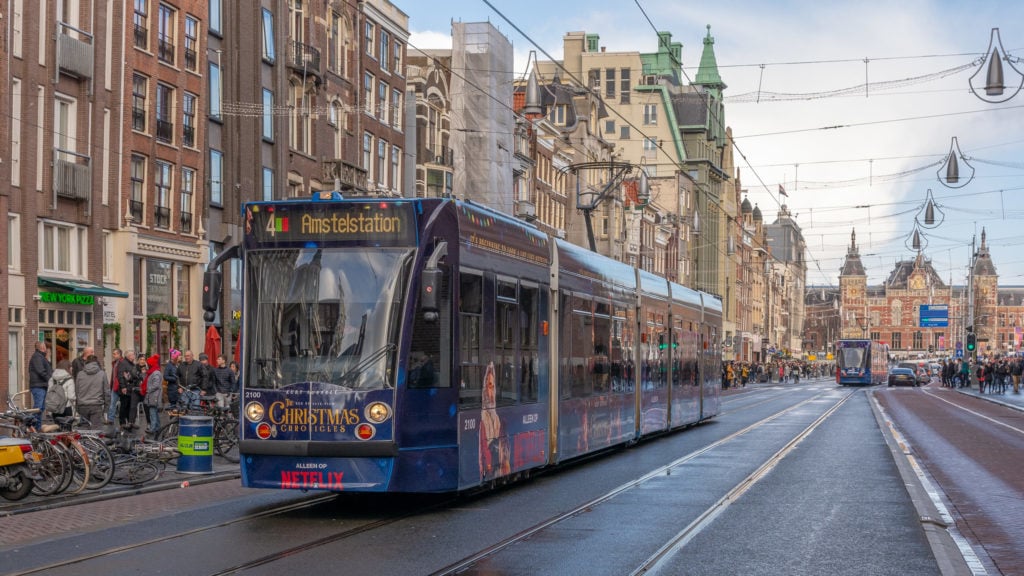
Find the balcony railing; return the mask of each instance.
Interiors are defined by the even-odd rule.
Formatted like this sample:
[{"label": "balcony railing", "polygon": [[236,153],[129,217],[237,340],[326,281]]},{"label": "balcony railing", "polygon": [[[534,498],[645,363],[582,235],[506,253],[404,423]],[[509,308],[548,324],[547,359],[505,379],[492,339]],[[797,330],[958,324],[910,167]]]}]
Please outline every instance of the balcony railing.
[{"label": "balcony railing", "polygon": [[156,206],[154,213],[154,223],[156,228],[169,229],[171,220],[171,211],[169,207],[160,206]]},{"label": "balcony railing", "polygon": [[182,211],[180,214],[180,231],[184,233],[192,233],[192,213]]},{"label": "balcony railing", "polygon": [[56,196],[76,200],[84,200],[89,198],[91,187],[91,157],[71,151],[57,148],[54,151],[53,178],[53,189]]},{"label": "balcony railing", "polygon": [[94,58],[93,35],[63,22],[58,22],[58,31],[56,43],[57,62],[59,71],[84,79],[93,78]]},{"label": "balcony railing", "polygon": [[158,59],[173,66],[175,62],[175,45],[170,42],[168,37],[161,36],[158,41]]},{"label": "balcony railing", "polygon": [[144,203],[140,200],[133,200],[129,200],[129,215],[134,222],[138,223],[142,223],[144,214]]},{"label": "balcony railing", "polygon": [[288,43],[289,49],[287,64],[296,70],[315,75],[318,77],[321,75],[320,62],[320,54],[319,50],[312,46],[298,41],[291,41]]},{"label": "balcony railing", "polygon": [[165,120],[157,119],[156,124],[156,139],[163,142],[173,142],[173,136],[174,124]]}]

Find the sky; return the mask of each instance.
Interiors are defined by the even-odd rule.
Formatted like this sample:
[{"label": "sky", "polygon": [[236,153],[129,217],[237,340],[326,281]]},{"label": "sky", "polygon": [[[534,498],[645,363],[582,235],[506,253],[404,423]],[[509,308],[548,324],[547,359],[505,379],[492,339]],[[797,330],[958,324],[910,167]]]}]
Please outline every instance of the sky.
[{"label": "sky", "polygon": [[[598,35],[607,51],[656,51],[655,27],[682,43],[683,69],[693,79],[709,26],[725,91],[725,119],[736,140],[736,163],[749,200],[760,207],[767,223],[775,220],[781,200],[795,216],[807,243],[807,285],[835,286],[854,229],[870,285],[883,283],[897,261],[914,258],[913,231],[918,229],[924,253],[945,283],[965,285],[972,244],[978,249],[983,229],[1002,286],[1024,286],[1024,90],[1011,97],[1022,77],[1004,62],[1007,90],[1002,103],[985,102],[971,91],[971,76],[983,96],[986,70],[980,61],[988,52],[992,28],[998,28],[1002,47],[1013,59],[1017,71],[1024,72],[1024,2],[967,1],[790,1],[566,0],[559,2],[484,0],[445,1],[391,0],[409,16],[409,49],[451,47],[450,22],[490,22],[510,39],[515,51],[515,78],[524,77],[530,50],[561,60],[563,35],[574,30]],[[955,139],[959,149],[961,182],[949,188],[938,177]],[[926,226],[924,210],[929,196],[936,207],[934,226]],[[777,193],[781,183],[788,195]]]}]

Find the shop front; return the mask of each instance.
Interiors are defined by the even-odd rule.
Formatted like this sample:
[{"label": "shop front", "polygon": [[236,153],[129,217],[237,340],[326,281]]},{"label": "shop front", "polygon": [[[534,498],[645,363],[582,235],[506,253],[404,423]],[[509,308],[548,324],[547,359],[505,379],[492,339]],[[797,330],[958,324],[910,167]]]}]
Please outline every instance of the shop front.
[{"label": "shop front", "polygon": [[128,298],[128,293],[112,289],[90,281],[39,276],[37,280],[38,292],[35,297],[38,304],[38,318],[39,340],[47,342],[51,350],[50,359],[54,366],[62,360],[70,360],[79,355],[88,346],[95,346],[95,339],[97,332],[95,320],[97,306],[106,298]]}]

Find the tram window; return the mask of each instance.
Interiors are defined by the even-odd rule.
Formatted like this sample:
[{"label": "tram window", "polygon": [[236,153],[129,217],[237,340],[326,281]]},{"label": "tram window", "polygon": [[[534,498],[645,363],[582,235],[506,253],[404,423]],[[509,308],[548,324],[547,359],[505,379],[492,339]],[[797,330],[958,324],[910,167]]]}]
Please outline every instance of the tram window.
[{"label": "tram window", "polygon": [[611,334],[610,306],[606,303],[596,302],[593,320],[593,337],[594,341],[593,354],[590,362],[594,393],[605,394],[610,390],[610,357],[609,350]]},{"label": "tram window", "polygon": [[559,365],[559,392],[561,400],[571,397],[571,379],[572,375],[571,364],[571,321],[572,317],[571,296],[562,293],[560,297],[559,318]]},{"label": "tram window", "polygon": [[520,326],[520,393],[522,402],[536,402],[538,398],[538,378],[537,374],[538,352],[537,320],[538,310],[538,289],[521,285],[519,304]]},{"label": "tram window", "polygon": [[593,378],[589,368],[592,364],[594,349],[592,304],[590,300],[580,297],[572,297],[571,346],[570,352],[571,388],[572,397],[586,397],[591,395],[593,391]]},{"label": "tram window", "polygon": [[461,369],[460,374],[460,407],[479,406],[481,402],[481,396],[483,372],[481,368],[481,335],[483,300],[483,278],[480,274],[460,273],[459,311],[459,345]]},{"label": "tram window", "polygon": [[516,357],[516,335],[518,331],[518,308],[517,303],[499,301],[497,305],[495,327],[495,360],[496,382],[496,401],[499,406],[512,404],[517,402],[518,396],[516,370],[517,366]]}]

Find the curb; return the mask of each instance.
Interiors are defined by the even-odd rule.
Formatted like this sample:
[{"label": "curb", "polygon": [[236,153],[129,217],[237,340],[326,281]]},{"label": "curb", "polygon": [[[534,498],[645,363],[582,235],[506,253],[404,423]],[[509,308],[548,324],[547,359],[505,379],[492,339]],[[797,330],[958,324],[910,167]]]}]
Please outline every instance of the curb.
[{"label": "curb", "polygon": [[947,515],[938,508],[928,487],[924,486],[924,479],[910,447],[898,434],[893,423],[872,393],[870,404],[883,437],[892,454],[893,458],[912,503],[919,517],[921,525],[938,566],[942,576],[957,576],[974,574],[957,538],[951,533],[951,523],[947,521]]},{"label": "curb", "polygon": [[0,518],[41,511],[56,509],[68,506],[99,502],[162,491],[182,487],[185,481],[190,486],[207,484],[240,478],[240,472],[233,470],[201,475],[183,474],[172,471],[176,478],[162,478],[138,487],[130,486],[105,489],[99,492],[50,497],[46,500],[27,503],[16,503],[0,506]]},{"label": "curb", "polygon": [[[1020,411],[1024,411],[1024,406],[1002,400],[991,395],[987,395],[965,391],[959,388],[954,388],[955,391],[961,394],[988,401],[989,402]],[[1020,396],[1024,397],[1024,393]],[[968,390],[974,390],[972,388]]]}]

